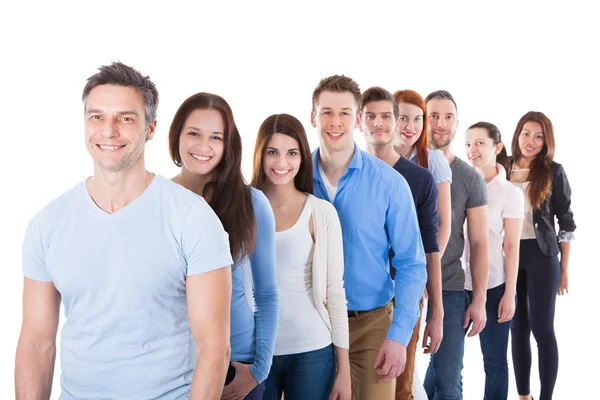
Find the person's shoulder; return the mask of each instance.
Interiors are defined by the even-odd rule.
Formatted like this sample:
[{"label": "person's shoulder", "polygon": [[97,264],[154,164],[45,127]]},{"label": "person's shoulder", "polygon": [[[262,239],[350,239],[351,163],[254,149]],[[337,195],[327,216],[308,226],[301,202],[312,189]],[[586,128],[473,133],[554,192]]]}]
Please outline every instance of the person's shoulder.
[{"label": "person's shoulder", "polygon": [[411,181],[417,183],[422,186],[428,186],[435,185],[435,179],[432,173],[428,169],[421,166],[403,157],[401,157],[398,161],[394,167],[410,184]]},{"label": "person's shoulder", "polygon": [[398,178],[402,179],[401,175],[397,173],[397,171],[385,162],[363,150],[361,150],[363,159],[363,168],[369,169],[371,173],[377,174],[377,178],[380,180],[397,180]]},{"label": "person's shoulder", "polygon": [[203,197],[175,182],[160,175],[156,174],[154,179],[159,189],[160,196],[161,196],[168,211],[177,213],[182,212],[186,213],[191,210],[194,209],[198,211],[203,210],[212,209]]},{"label": "person's shoulder", "polygon": [[266,196],[261,190],[251,186],[247,185],[246,188],[250,191],[252,203],[254,208],[263,208],[268,207],[270,210],[270,204]]},{"label": "person's shoulder", "polygon": [[32,219],[40,223],[48,222],[52,223],[51,221],[58,219],[67,214],[71,213],[75,207],[76,203],[84,201],[83,191],[86,190],[86,182],[82,181],[52,200],[36,213]]},{"label": "person's shoulder", "polygon": [[428,149],[427,152],[428,156],[428,160],[429,162],[440,163],[444,163],[449,166],[448,161],[442,150],[434,149]]},{"label": "person's shoulder", "polygon": [[337,215],[337,212],[333,204],[332,205],[329,201],[322,199],[321,199],[311,194],[308,195],[313,208],[316,212],[321,212],[327,214],[336,213]]}]

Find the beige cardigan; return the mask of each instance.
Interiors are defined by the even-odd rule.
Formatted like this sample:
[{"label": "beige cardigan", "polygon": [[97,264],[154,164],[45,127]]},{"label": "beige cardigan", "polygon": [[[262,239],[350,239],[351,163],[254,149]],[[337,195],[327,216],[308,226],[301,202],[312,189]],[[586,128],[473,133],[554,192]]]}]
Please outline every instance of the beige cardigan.
[{"label": "beige cardigan", "polygon": [[309,194],[315,239],[312,269],[312,287],[313,297],[317,310],[332,333],[332,339],[334,346],[349,350],[349,330],[346,298],[343,279],[344,267],[344,261],[341,226],[336,210],[332,204]]}]

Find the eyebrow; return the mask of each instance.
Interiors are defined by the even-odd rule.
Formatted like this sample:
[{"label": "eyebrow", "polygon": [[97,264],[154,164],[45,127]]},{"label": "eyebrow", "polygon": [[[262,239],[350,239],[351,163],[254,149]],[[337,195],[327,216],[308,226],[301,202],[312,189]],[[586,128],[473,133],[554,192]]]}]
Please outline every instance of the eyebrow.
[{"label": "eyebrow", "polygon": [[[120,115],[132,115],[139,116],[139,114],[137,111],[131,110],[125,110],[123,111],[118,111],[117,114]],[[86,109],[86,114],[103,113],[104,111],[100,109],[88,109],[87,111]]]},{"label": "eyebrow", "polygon": [[[409,117],[409,116],[405,114],[401,114],[398,116],[405,117]],[[417,114],[416,117],[421,117],[425,114],[420,113],[422,114]]]},{"label": "eyebrow", "polygon": [[[183,129],[185,130],[193,130],[197,131],[202,132],[202,129],[192,126],[188,126]],[[225,135],[222,132],[218,131],[213,131],[212,134],[216,134]]]},{"label": "eyebrow", "polygon": [[[322,107],[321,110],[334,110],[330,107]],[[342,107],[342,110],[351,110],[354,108],[350,107]]]},{"label": "eyebrow", "polygon": [[[274,147],[268,146],[264,148],[266,149],[264,150],[274,150],[279,151],[279,149]],[[290,149],[286,150],[288,151],[299,151],[299,149],[297,148],[292,148]]]},{"label": "eyebrow", "polygon": [[[380,113],[379,114],[393,114],[393,112],[389,111],[385,111]],[[367,111],[364,113],[369,114],[377,114],[377,113],[371,111]]]}]

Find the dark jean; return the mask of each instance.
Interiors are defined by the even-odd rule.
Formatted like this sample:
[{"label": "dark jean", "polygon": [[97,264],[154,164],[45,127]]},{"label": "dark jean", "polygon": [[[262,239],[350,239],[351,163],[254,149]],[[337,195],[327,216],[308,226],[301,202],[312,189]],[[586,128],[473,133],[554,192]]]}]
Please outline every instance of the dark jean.
[{"label": "dark jean", "polygon": [[444,335],[438,351],[430,356],[430,362],[424,380],[424,387],[429,400],[462,400],[462,374],[464,351],[464,343],[466,331],[463,327],[465,312],[469,304],[469,300],[466,291],[442,291],[442,297],[444,313],[443,328]]},{"label": "dark jean", "polygon": [[554,329],[555,308],[557,293],[560,282],[560,264],[557,256],[547,256],[541,252],[536,239],[521,240],[519,266],[517,282],[517,306],[511,329],[513,364],[518,395],[525,395],[530,394],[530,379],[532,359],[530,337],[532,332],[537,344],[541,395],[535,399],[544,400],[552,400],[554,388],[557,377],[559,358],[557,342]]},{"label": "dark jean", "polygon": [[278,356],[274,356],[270,372],[265,384],[263,400],[280,400],[283,392],[286,400],[328,400],[332,389],[336,371],[336,365],[333,345],[329,345],[324,348],[317,350],[302,353]]},{"label": "dark jean", "polygon": [[[254,387],[242,400],[261,400],[264,392],[265,384],[266,383],[262,382]],[[235,377],[236,373],[235,369],[230,362],[226,377],[225,386],[227,386]]]},{"label": "dark jean", "polygon": [[[508,386],[509,378],[507,353],[511,321],[500,323],[498,321],[498,311],[500,302],[504,294],[505,288],[505,283],[493,288],[487,290],[486,310],[487,320],[485,328],[479,335],[481,349],[483,356],[485,375],[485,383],[484,400],[506,400],[508,396]],[[467,291],[469,297],[469,301],[472,301],[473,291]]]}]

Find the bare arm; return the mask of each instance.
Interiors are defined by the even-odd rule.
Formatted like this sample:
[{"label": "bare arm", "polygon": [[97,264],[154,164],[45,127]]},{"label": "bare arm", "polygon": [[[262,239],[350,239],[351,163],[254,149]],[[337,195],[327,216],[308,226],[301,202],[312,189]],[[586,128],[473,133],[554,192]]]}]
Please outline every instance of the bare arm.
[{"label": "bare arm", "polygon": [[437,184],[438,194],[437,208],[439,221],[438,241],[440,252],[440,260],[443,255],[446,247],[448,243],[451,231],[451,187],[449,182],[442,182]]},{"label": "bare arm", "polygon": [[426,253],[426,261],[427,275],[428,277],[426,285],[428,296],[428,302],[432,313],[443,317],[442,292],[441,262],[440,251],[433,253]]},{"label": "bare arm", "polygon": [[560,264],[561,270],[561,276],[558,294],[563,295],[568,293],[568,268],[571,243],[562,241],[564,242],[560,242],[561,254]]},{"label": "bare arm", "polygon": [[505,255],[504,260],[504,266],[506,277],[505,294],[515,296],[516,292],[516,285],[519,260],[519,249],[523,220],[516,218],[504,218],[504,230],[505,232],[503,246],[503,250]]},{"label": "bare arm", "polygon": [[232,285],[231,268],[229,266],[205,273],[186,277],[186,284],[188,315],[191,331],[196,344],[196,365],[191,390],[190,400],[220,399],[224,384],[230,356],[230,306]]},{"label": "bare arm", "polygon": [[488,232],[489,226],[488,221],[487,206],[481,206],[466,209],[467,219],[467,226],[470,249],[470,262],[473,281],[473,295],[474,301],[481,300],[485,303],[489,271],[489,253]]},{"label": "bare arm", "polygon": [[489,251],[488,234],[489,226],[488,222],[487,205],[477,207],[467,208],[466,212],[467,216],[467,227],[470,249],[470,262],[473,285],[473,299],[465,314],[464,328],[468,327],[470,320],[473,326],[468,334],[469,338],[481,332],[485,327],[487,317],[485,308],[489,270]]},{"label": "bare arm", "polygon": [[60,295],[52,282],[40,282],[25,277],[23,295],[23,318],[21,331],[17,347],[15,369],[15,391],[17,400],[49,400],[51,393],[52,383],[56,353],[56,337],[59,320],[60,300]]}]

